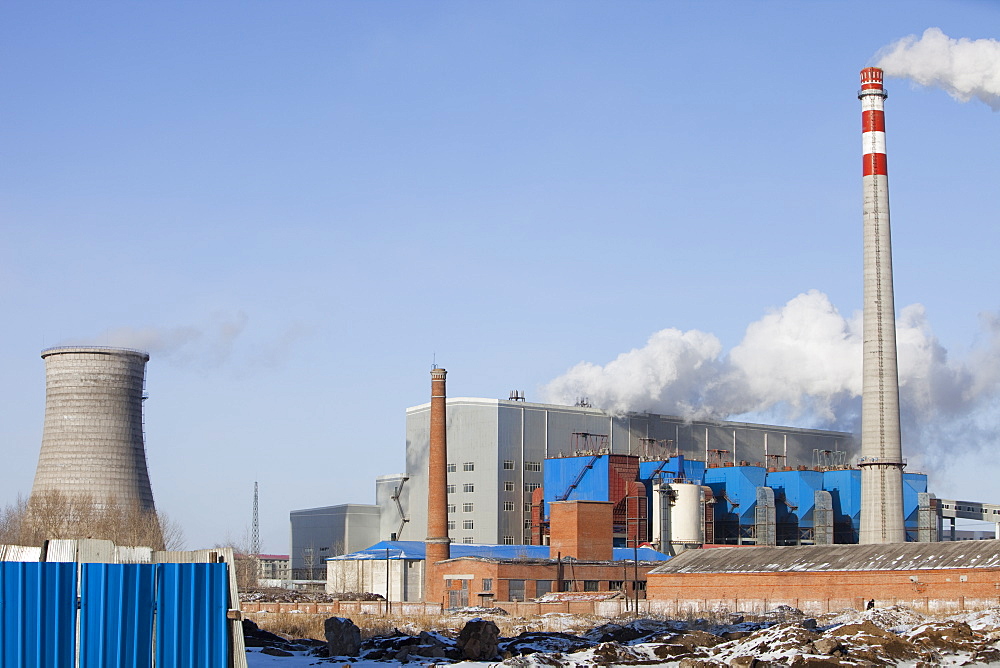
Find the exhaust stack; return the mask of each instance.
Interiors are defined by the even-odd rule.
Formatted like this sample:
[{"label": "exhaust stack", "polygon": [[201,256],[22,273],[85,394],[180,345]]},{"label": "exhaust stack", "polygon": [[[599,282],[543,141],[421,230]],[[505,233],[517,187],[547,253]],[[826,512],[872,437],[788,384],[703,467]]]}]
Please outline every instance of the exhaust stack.
[{"label": "exhaust stack", "polygon": [[862,428],[860,458],[862,493],[859,543],[866,544],[906,542],[902,501],[902,476],[904,465],[901,449],[896,344],[885,136],[883,70],[869,66],[861,71],[861,89],[858,96],[862,103],[864,284]]},{"label": "exhaust stack", "polygon": [[430,423],[428,462],[428,502],[425,571],[425,602],[436,602],[441,600],[441,590],[442,582],[437,578],[434,564],[450,558],[450,539],[448,535],[447,496],[447,433],[446,410],[446,369],[434,368],[431,372],[432,385],[431,392]]}]

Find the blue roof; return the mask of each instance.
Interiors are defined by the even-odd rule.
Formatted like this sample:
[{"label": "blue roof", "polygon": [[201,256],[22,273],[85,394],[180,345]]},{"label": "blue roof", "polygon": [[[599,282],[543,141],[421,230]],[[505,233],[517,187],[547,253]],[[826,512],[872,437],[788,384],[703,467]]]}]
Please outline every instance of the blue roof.
[{"label": "blue roof", "polygon": [[[480,557],[496,559],[550,559],[550,546],[524,545],[451,544],[451,558],[466,557]],[[382,541],[366,549],[349,554],[329,558],[328,560],[393,559],[406,559],[421,560],[425,559],[425,544],[421,541]],[[666,561],[671,557],[648,547],[641,547],[637,550],[639,561]],[[635,554],[633,548],[613,548],[613,561],[631,561]]]}]

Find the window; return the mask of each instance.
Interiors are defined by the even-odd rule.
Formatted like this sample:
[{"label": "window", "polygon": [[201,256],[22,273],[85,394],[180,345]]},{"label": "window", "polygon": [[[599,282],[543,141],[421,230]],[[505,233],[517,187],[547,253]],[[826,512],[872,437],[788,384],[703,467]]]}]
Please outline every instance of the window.
[{"label": "window", "polygon": [[513,492],[515,488],[514,486],[514,482],[512,481],[505,481],[504,484],[504,491],[507,492]]},{"label": "window", "polygon": [[532,510],[532,504],[529,502],[525,502],[523,505],[523,511],[526,513],[530,513]]},{"label": "window", "polygon": [[509,600],[514,601],[523,601],[525,598],[525,580],[521,579],[512,579],[508,581],[508,586]]},{"label": "window", "polygon": [[447,524],[449,530],[455,530],[455,526],[456,524],[454,520],[449,520]]},{"label": "window", "polygon": [[482,581],[482,591],[489,592],[493,590],[493,582],[492,578],[484,578]]},{"label": "window", "polygon": [[464,503],[463,506],[463,513],[470,513],[474,511],[474,504],[472,503]]},{"label": "window", "polygon": [[553,580],[536,580],[536,597],[544,596],[552,591],[553,585]]},{"label": "window", "polygon": [[537,489],[541,487],[541,483],[524,483],[524,492],[532,492]]},{"label": "window", "polygon": [[503,510],[506,511],[510,512],[514,511],[514,502],[512,501],[504,501],[503,504]]},{"label": "window", "polygon": [[456,486],[454,485],[447,485],[447,489],[446,490],[448,494],[451,494],[456,492]]},{"label": "window", "polygon": [[564,580],[562,583],[562,587],[561,592],[570,592],[574,591],[573,586],[573,580]]},{"label": "window", "polygon": [[463,471],[474,471],[475,469],[475,463],[473,462],[466,462],[464,463],[463,464]]},{"label": "window", "polygon": [[584,592],[595,592],[599,591],[599,581],[589,580],[584,580]]},{"label": "window", "polygon": [[465,544],[473,544],[474,542],[474,538],[470,536],[466,537],[464,537],[462,541],[464,545]]},{"label": "window", "polygon": [[527,461],[524,464],[525,471],[541,472],[541,462]]},{"label": "window", "polygon": [[470,519],[466,519],[468,520],[463,520],[463,529],[466,530],[470,530],[474,529],[474,521]]},{"label": "window", "polygon": [[456,464],[454,463],[448,463],[446,468],[448,473],[456,472]]},{"label": "window", "polygon": [[502,544],[507,545],[512,545],[514,544],[514,540],[513,536],[506,535],[502,537]]},{"label": "window", "polygon": [[503,470],[514,470],[515,466],[515,461],[513,460],[505,460],[503,463]]},{"label": "window", "polygon": [[447,504],[447,513],[455,513],[456,511],[456,505],[454,504]]},{"label": "window", "polygon": [[529,530],[530,530],[532,526],[532,522],[530,518],[524,520],[524,529]]},{"label": "window", "polygon": [[645,591],[646,589],[646,581],[635,581],[634,583],[636,591]]},{"label": "window", "polygon": [[463,492],[469,493],[475,491],[475,487],[474,483],[465,483],[463,486]]}]

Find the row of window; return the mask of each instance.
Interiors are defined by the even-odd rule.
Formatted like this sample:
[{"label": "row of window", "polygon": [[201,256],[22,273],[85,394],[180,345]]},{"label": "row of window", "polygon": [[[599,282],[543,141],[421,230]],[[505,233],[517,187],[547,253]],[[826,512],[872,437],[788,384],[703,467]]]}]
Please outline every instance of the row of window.
[{"label": "row of window", "polygon": [[[503,501],[503,510],[508,512],[515,511],[515,502],[511,501]],[[527,513],[531,512],[531,502],[527,502],[523,504],[523,512]]]},{"label": "row of window", "polygon": [[[535,461],[524,461],[524,471],[539,472],[542,470],[542,466],[541,462]],[[516,465],[515,460],[505,460],[503,463],[503,470],[514,470]]]},{"label": "row of window", "polygon": [[[474,521],[470,519],[468,520],[462,520],[462,528],[465,530],[470,530],[474,529]],[[452,520],[448,520],[448,530],[455,530],[456,526],[456,521]]]},{"label": "row of window", "polygon": [[[506,536],[502,536],[501,543],[505,545],[514,545],[514,537],[508,535]],[[531,544],[532,537],[529,533],[523,537],[523,544]]]},{"label": "row of window", "polygon": [[[469,513],[474,512],[474,503],[463,503],[462,506],[462,513]],[[456,504],[447,504],[447,513],[456,513]]]},{"label": "row of window", "polygon": [[[475,487],[474,483],[465,483],[462,490],[463,492],[470,493],[475,491]],[[456,493],[457,486],[452,484],[453,485],[448,485],[446,490],[448,494]]]},{"label": "row of window", "polygon": [[[539,472],[543,469],[541,462],[535,461],[525,461],[523,470],[531,472]],[[516,465],[515,460],[505,460],[503,463],[503,470],[514,470]],[[462,465],[462,471],[475,471],[475,462],[464,462]],[[457,472],[457,463],[447,463],[447,472]]]},{"label": "row of window", "polygon": [[[524,491],[530,493],[542,486],[540,483],[524,483]],[[464,483],[462,486],[462,492],[469,493],[475,492],[475,483]],[[515,491],[515,483],[512,481],[505,481],[503,488],[505,492],[511,492]],[[457,485],[453,484],[448,484],[446,490],[449,495],[457,492]]]},{"label": "row of window", "polygon": [[[543,486],[539,483],[524,483],[524,491],[529,493]],[[505,481],[503,489],[506,492],[511,492],[515,491],[515,483],[512,481]]]}]

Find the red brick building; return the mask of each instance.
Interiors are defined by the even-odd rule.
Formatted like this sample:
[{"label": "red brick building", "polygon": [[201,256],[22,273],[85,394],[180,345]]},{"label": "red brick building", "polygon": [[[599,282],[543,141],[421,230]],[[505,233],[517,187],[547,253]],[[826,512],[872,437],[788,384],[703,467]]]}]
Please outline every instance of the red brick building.
[{"label": "red brick building", "polygon": [[841,545],[786,547],[749,547],[690,550],[649,572],[647,596],[652,610],[665,613],[726,609],[751,612],[767,610],[785,604],[813,614],[848,608],[860,609],[871,599],[878,606],[898,604],[930,612],[1000,606],[1000,540],[934,543],[907,543],[872,545]]}]

